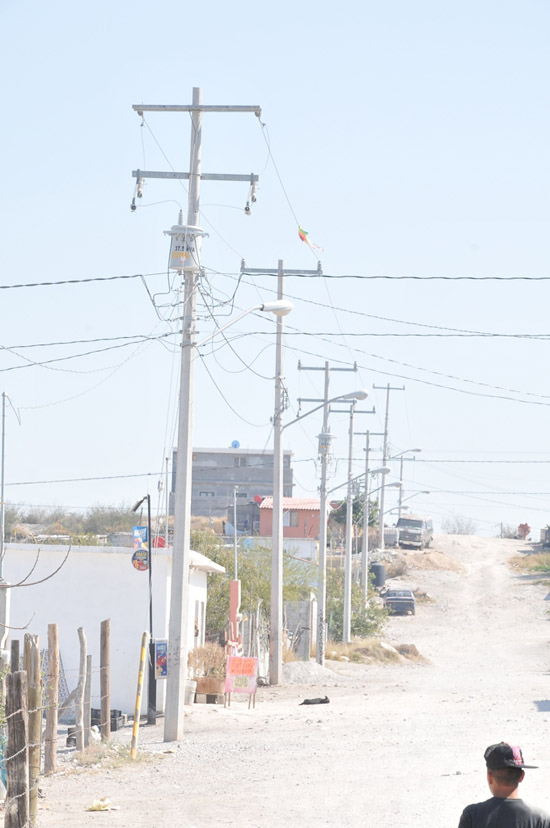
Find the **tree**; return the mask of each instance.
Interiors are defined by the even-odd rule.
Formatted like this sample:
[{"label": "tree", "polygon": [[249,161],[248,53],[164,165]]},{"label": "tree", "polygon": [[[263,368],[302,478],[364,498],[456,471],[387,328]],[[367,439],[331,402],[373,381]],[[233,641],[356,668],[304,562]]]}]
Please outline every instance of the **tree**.
[{"label": "tree", "polygon": [[[208,531],[192,532],[191,547],[205,555],[215,562],[225,567],[225,574],[211,573],[208,577],[208,597],[206,617],[206,635],[218,635],[225,629],[229,616],[229,582],[233,579],[234,565],[234,550],[222,545],[218,536]],[[266,615],[269,615],[271,599],[271,548],[255,546],[251,549],[238,550],[238,575],[241,582],[241,612],[246,613],[255,612],[260,604]],[[294,601],[306,597],[313,590],[317,575],[316,569],[307,562],[298,560],[284,553],[283,560],[283,601]]]},{"label": "tree", "polygon": [[[368,600],[366,607],[363,600],[362,589],[360,585],[352,583],[351,608],[351,634],[362,638],[374,636],[380,631],[387,616],[387,611],[373,602]],[[343,634],[344,590],[345,572],[341,569],[327,572],[327,615],[329,631],[329,639],[341,642]],[[372,581],[372,575],[369,584],[371,594],[373,594]]]},{"label": "tree", "polygon": [[474,520],[466,516],[454,514],[443,520],[442,525],[443,531],[448,534],[469,535],[475,535],[477,528],[477,526]]}]

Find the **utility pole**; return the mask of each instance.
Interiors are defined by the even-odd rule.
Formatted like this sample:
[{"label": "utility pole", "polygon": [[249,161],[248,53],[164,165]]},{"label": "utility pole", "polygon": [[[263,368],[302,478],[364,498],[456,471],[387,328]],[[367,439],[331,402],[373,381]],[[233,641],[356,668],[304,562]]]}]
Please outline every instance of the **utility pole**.
[{"label": "utility pole", "polygon": [[[356,402],[354,399],[350,406],[349,413],[350,417],[349,430],[348,464],[347,483],[346,514],[345,573],[344,596],[343,637],[343,643],[351,643],[351,624],[352,608],[351,601],[353,560],[352,553],[353,529],[353,483],[356,478],[353,477],[353,427],[355,414],[375,414],[375,409],[368,411],[355,411]],[[335,413],[340,409],[334,409]]]},{"label": "utility pole", "polygon": [[[398,521],[401,517],[403,498],[403,487],[401,486],[399,490],[398,509]],[[403,481],[403,468],[404,456],[402,455],[400,459],[400,475],[399,479],[402,484]]]},{"label": "utility pole", "polygon": [[370,436],[384,436],[384,433],[371,432],[367,430],[366,432],[356,432],[357,435],[366,436],[365,457],[365,484],[363,504],[363,532],[361,562],[361,583],[363,599],[365,605],[367,600],[368,586],[369,551],[368,544],[368,531],[370,506],[369,501],[369,479],[370,471],[369,467],[370,457]]},{"label": "utility pole", "polygon": [[321,463],[320,502],[319,560],[317,601],[318,605],[316,659],[317,663],[324,666],[326,642],[326,558],[327,536],[327,477],[328,463],[331,452],[332,438],[328,425],[328,419],[330,411],[330,404],[329,387],[331,371],[350,372],[357,372],[357,365],[351,368],[331,368],[328,360],[323,368],[314,366],[302,366],[300,361],[297,369],[309,371],[325,371],[324,396],[322,400],[315,398],[301,398],[298,402],[321,402],[323,406],[323,427],[319,439],[319,455]]},{"label": "utility pole", "polygon": [[[379,390],[386,390],[386,405],[384,430],[383,453],[382,465],[386,467],[388,456],[388,433],[389,411],[390,391],[395,390],[404,391],[406,387],[392,387],[389,383],[385,386],[378,386],[374,385],[373,388]],[[380,492],[379,517],[379,538],[378,547],[382,552],[384,549],[384,524],[385,488],[385,480],[383,480]]]},{"label": "utility pole", "polygon": [[238,485],[235,484],[233,494],[233,525],[234,547],[234,581],[238,580],[238,548],[237,525],[237,497]]},{"label": "utility pole", "polygon": [[[282,315],[277,315],[276,326],[276,354],[273,429],[274,438],[273,449],[273,503],[272,548],[270,629],[270,664],[269,669],[270,685],[282,684],[283,618],[283,482],[284,478],[282,434],[283,430],[283,413],[287,406],[283,372],[283,346],[284,324]],[[284,275],[312,275],[322,276],[322,270],[320,261],[315,271],[285,269],[283,260],[278,260],[277,275],[277,300],[284,300]],[[248,268],[243,259],[241,266],[241,274],[260,275],[273,274],[273,269],[255,268]]]},{"label": "utility pole", "polygon": [[187,226],[183,225],[180,213],[180,224],[172,228],[171,268],[184,273],[184,292],[182,354],[180,380],[176,481],[174,509],[174,529],[168,656],[168,667],[164,737],[165,741],[174,741],[183,739],[184,723],[184,692],[187,673],[188,637],[188,594],[191,504],[193,407],[194,403],[194,363],[195,359],[197,283],[200,271],[200,251],[203,232],[199,226],[200,210],[200,180],[249,181],[252,187],[259,179],[254,175],[201,174],[202,115],[206,112],[246,112],[261,115],[260,106],[203,106],[201,88],[193,88],[192,105],[134,105],[133,109],[142,117],[145,111],[191,113],[190,167],[188,173],[144,171],[137,170],[132,173],[138,184],[145,178],[189,179]]},{"label": "utility pole", "polygon": [[6,395],[3,391],[2,396],[1,453],[1,466],[0,497],[1,501],[0,508],[0,579],[3,579],[3,568],[5,549],[4,550],[5,538],[5,432],[6,410]]}]

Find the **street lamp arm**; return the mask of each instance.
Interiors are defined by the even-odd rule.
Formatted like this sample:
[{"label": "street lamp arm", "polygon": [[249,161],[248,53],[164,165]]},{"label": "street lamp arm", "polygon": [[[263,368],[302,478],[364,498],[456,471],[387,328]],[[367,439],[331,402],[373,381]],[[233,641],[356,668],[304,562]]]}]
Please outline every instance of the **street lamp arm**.
[{"label": "street lamp arm", "polygon": [[333,403],[337,401],[343,401],[347,400],[351,401],[358,400],[362,400],[367,398],[368,394],[365,390],[360,390],[348,394],[336,396],[318,405],[304,414],[297,417],[293,420],[287,423],[282,426],[283,430],[314,413]]},{"label": "street lamp arm", "polygon": [[278,316],[283,316],[288,314],[293,308],[293,304],[285,300],[277,300],[275,301],[257,304],[247,309],[217,329],[204,339],[197,343],[196,346],[198,348],[206,344],[218,335],[228,328],[232,326],[246,316],[256,311],[266,312],[270,312]]}]

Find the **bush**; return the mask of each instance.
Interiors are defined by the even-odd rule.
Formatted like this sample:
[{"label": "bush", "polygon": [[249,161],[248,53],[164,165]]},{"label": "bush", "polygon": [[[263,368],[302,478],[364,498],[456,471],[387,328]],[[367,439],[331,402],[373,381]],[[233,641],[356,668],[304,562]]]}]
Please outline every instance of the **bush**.
[{"label": "bush", "polygon": [[452,514],[451,516],[443,520],[442,525],[443,531],[447,534],[470,535],[475,535],[477,528],[477,526],[474,520],[466,516]]},{"label": "bush", "polygon": [[[387,617],[387,610],[377,605],[372,601],[368,601],[366,607],[363,600],[362,587],[352,582],[351,607],[351,635],[366,638],[376,635],[382,628]],[[332,570],[327,573],[327,603],[328,639],[341,642],[343,635],[344,583],[344,570]],[[372,594],[372,576],[369,580],[369,586]]]}]

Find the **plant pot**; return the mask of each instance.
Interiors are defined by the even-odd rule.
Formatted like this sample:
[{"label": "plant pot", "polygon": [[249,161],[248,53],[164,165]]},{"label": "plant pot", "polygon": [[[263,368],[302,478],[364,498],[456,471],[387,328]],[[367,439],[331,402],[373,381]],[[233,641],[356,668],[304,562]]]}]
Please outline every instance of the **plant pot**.
[{"label": "plant pot", "polygon": [[211,677],[197,677],[196,680],[197,685],[196,690],[196,694],[199,695],[214,696],[223,695],[225,691],[225,678]]}]

